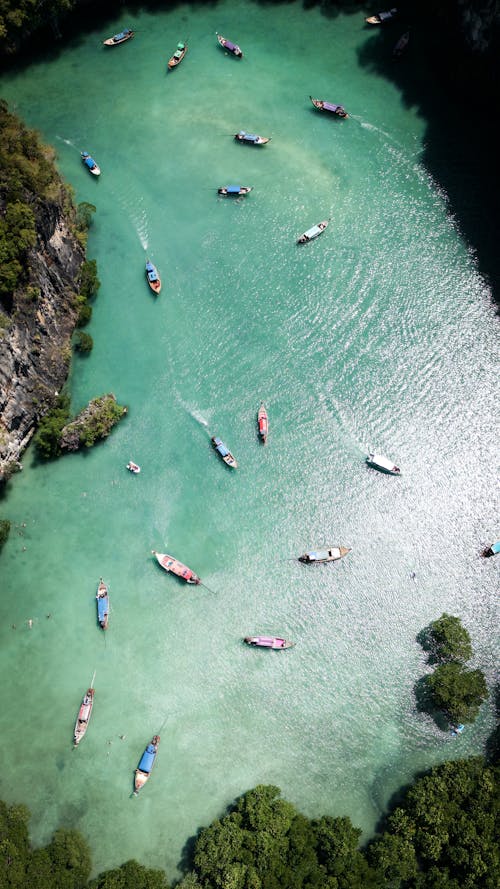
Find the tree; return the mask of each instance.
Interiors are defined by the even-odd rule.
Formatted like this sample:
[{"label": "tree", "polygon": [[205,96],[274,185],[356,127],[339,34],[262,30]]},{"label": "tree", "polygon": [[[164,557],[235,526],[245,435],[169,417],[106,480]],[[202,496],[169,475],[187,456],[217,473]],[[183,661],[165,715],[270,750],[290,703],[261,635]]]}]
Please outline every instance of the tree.
[{"label": "tree", "polygon": [[80,294],[87,300],[95,296],[100,286],[100,282],[97,275],[97,265],[96,260],[86,260],[82,265],[80,275]]},{"label": "tree", "polygon": [[2,519],[0,522],[0,552],[9,535],[11,526],[9,520]]},{"label": "tree", "polygon": [[433,704],[439,709],[443,710],[453,723],[473,723],[477,717],[480,706],[488,696],[488,692],[485,677],[481,670],[467,670],[458,662],[452,661],[447,663],[440,664],[433,673],[426,677],[426,683],[431,693]]},{"label": "tree", "polygon": [[117,868],[112,870],[103,872],[96,878],[90,881],[88,889],[169,889],[165,874],[162,870],[149,868],[145,867],[134,860],[129,860]]},{"label": "tree", "polygon": [[87,844],[83,838],[76,830],[61,828],[54,833],[53,838],[45,850],[50,860],[54,889],[84,889],[87,883],[91,868],[90,851]]},{"label": "tree", "polygon": [[468,631],[463,627],[459,618],[443,612],[440,618],[431,623],[429,629],[430,640],[434,655],[440,661],[446,662],[453,660],[464,662],[472,658],[472,646]]},{"label": "tree", "polygon": [[68,395],[59,395],[55,406],[44,416],[40,422],[37,434],[35,435],[34,442],[39,456],[44,459],[50,459],[58,456],[61,452],[60,441],[62,430],[68,422],[70,415],[69,405],[70,401]]},{"label": "tree", "polygon": [[75,350],[83,354],[89,354],[93,347],[93,338],[88,334],[84,332],[78,331],[75,338]]}]

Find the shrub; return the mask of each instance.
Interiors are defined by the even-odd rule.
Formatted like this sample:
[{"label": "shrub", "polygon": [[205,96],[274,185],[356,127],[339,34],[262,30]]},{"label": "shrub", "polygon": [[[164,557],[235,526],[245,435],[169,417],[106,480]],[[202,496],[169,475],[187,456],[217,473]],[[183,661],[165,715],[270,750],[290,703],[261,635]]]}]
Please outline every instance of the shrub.
[{"label": "shrub", "polygon": [[97,276],[97,264],[95,260],[86,260],[81,267],[80,280],[80,294],[87,300],[95,296],[100,286],[100,282]]},{"label": "shrub", "polygon": [[83,332],[77,332],[75,340],[75,350],[83,354],[89,354],[93,347],[93,340],[91,336]]},{"label": "shrub", "polygon": [[44,416],[39,425],[38,431],[34,439],[35,446],[40,457],[44,459],[50,459],[56,457],[61,453],[60,440],[62,430],[69,420],[70,414],[69,405],[70,403],[68,395],[60,395],[57,400],[56,405]]},{"label": "shrub", "polygon": [[9,535],[11,525],[8,520],[2,519],[0,522],[0,552]]},{"label": "shrub", "polygon": [[86,325],[90,321],[92,314],[92,307],[88,303],[84,303],[80,305],[78,313],[76,324],[77,327],[82,327]]}]

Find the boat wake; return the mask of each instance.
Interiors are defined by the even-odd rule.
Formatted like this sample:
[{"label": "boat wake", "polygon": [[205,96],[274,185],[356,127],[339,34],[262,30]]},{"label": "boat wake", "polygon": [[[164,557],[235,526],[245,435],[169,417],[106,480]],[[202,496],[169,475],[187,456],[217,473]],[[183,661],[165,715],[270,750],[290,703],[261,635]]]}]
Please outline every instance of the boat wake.
[{"label": "boat wake", "polygon": [[57,139],[62,142],[78,151],[80,150],[74,144],[71,140],[63,138],[57,135]]},{"label": "boat wake", "polygon": [[181,398],[178,397],[178,400],[181,405],[194,420],[206,429],[209,430],[209,423],[196,408],[191,407],[187,404],[183,402]]}]

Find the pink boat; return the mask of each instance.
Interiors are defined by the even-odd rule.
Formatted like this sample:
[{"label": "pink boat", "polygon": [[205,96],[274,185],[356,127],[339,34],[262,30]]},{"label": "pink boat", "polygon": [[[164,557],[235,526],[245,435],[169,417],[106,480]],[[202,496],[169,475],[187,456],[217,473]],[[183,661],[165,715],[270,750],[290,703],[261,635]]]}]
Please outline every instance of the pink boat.
[{"label": "pink boat", "polygon": [[184,580],[190,584],[200,584],[201,580],[194,572],[185,565],[167,554],[156,553],[153,549],[152,553],[156,558],[161,567],[168,572],[172,573]]},{"label": "pink boat", "polygon": [[251,646],[268,648],[276,650],[288,649],[295,644],[280,637],[258,636],[253,637],[245,637],[244,642]]},{"label": "pink boat", "polygon": [[263,444],[265,445],[268,434],[269,429],[268,416],[265,407],[263,403],[261,403],[258,413],[258,430],[259,436]]}]

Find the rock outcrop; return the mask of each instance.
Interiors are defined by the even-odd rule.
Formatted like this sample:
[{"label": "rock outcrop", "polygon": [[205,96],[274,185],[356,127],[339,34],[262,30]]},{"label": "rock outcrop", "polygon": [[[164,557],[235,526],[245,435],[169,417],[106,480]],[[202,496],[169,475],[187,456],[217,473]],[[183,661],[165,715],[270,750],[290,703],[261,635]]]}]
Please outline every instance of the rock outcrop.
[{"label": "rock outcrop", "polygon": [[76,297],[80,270],[85,257],[84,250],[71,229],[71,222],[65,215],[62,204],[38,201],[35,211],[37,238],[36,246],[27,253],[28,284],[15,292],[11,309],[0,313],[0,479],[8,477],[33,435],[38,421],[54,403],[59,391],[67,379],[71,358],[71,336],[75,327],[78,311]]}]

